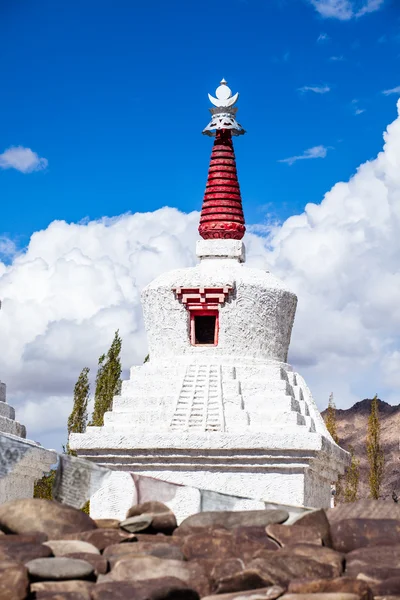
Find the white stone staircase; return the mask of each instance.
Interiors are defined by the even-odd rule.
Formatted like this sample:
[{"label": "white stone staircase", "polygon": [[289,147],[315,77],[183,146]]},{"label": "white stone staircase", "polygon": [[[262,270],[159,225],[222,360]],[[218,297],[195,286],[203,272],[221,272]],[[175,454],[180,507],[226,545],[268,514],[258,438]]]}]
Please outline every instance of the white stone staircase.
[{"label": "white stone staircase", "polygon": [[222,399],[221,376],[221,367],[213,365],[188,365],[182,386],[173,416],[170,425],[170,429],[174,430],[199,431],[225,431]]}]

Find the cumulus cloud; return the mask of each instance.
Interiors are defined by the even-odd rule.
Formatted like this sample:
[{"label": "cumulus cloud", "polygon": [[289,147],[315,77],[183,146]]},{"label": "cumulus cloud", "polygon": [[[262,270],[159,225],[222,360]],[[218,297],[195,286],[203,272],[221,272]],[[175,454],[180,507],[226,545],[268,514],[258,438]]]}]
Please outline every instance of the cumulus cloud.
[{"label": "cumulus cloud", "polygon": [[314,85],[310,86],[304,86],[300,88],[297,90],[303,93],[310,91],[319,94],[324,94],[330,91],[330,87],[327,85]]},{"label": "cumulus cloud", "polygon": [[349,19],[360,17],[366,14],[374,12],[380,9],[384,4],[385,0],[309,0],[310,3],[323,18],[335,18],[341,20],[351,20]]},{"label": "cumulus cloud", "polygon": [[[17,407],[17,417],[27,425],[29,436],[51,447],[58,447],[66,441],[65,422],[71,407],[73,386],[81,369],[88,365],[94,377],[98,356],[108,349],[115,330],[119,328],[123,341],[122,359],[125,378],[131,365],[142,363],[147,351],[140,301],[140,292],[144,285],[163,271],[195,264],[194,248],[197,235],[198,213],[184,214],[173,208],[164,208],[152,213],[141,213],[79,224],[55,221],[48,228],[33,235],[25,252],[16,254],[8,264],[0,263],[0,297],[3,301],[0,319],[0,378],[8,383],[9,401]],[[399,116],[384,133],[384,148],[375,159],[363,163],[349,181],[337,183],[318,204],[307,204],[302,214],[290,217],[282,225],[272,224],[251,228],[253,233],[246,234],[248,264],[261,268],[268,268],[296,291],[299,300],[289,360],[306,378],[321,409],[325,408],[331,391],[339,408],[376,393],[385,400],[399,404],[400,333],[400,121]]]},{"label": "cumulus cloud", "polygon": [[307,159],[324,158],[327,156],[328,148],[322,145],[320,145],[308,149],[303,152],[303,154],[294,156],[279,160],[278,162],[286,163],[290,165],[294,164],[296,161],[301,160]]},{"label": "cumulus cloud", "polygon": [[20,146],[11,147],[4,151],[0,156],[0,169],[8,169],[12,168],[24,173],[30,173],[34,171],[39,171],[45,169],[48,165],[47,159],[39,157],[37,153],[33,152],[30,148],[27,148]]}]

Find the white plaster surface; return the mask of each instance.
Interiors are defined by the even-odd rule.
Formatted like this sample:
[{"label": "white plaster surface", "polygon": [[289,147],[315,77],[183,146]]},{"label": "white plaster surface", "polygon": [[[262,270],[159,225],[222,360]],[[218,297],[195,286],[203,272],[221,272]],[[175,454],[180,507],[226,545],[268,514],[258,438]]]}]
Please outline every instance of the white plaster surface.
[{"label": "white plaster surface", "polygon": [[[105,415],[104,428],[88,427],[86,433],[71,435],[70,445],[81,456],[118,471],[129,471],[194,488],[198,488],[265,501],[314,507],[328,507],[330,503],[330,487],[348,463],[348,455],[334,443],[327,430],[304,379],[286,362],[297,299],[295,295],[270,273],[246,267],[242,262],[245,254],[242,242],[234,240],[208,240],[198,242],[197,249],[202,262],[194,268],[177,270],[161,275],[143,290],[142,300],[149,345],[150,361],[142,366],[131,367],[130,380],[123,382],[121,395],[114,398],[113,410]],[[234,290],[219,310],[219,338],[217,346],[192,346],[190,342],[188,310],[175,296],[173,288],[208,288],[230,286]],[[101,493],[94,503],[97,517],[102,510],[108,516],[119,515],[125,510],[127,499],[120,494],[121,484],[116,483],[111,494]],[[176,507],[178,519],[197,504],[194,498]]]}]

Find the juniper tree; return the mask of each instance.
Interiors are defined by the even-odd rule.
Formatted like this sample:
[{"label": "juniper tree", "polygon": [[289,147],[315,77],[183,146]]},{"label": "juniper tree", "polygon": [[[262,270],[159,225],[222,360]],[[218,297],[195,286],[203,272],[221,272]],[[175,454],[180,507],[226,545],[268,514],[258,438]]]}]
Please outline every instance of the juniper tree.
[{"label": "juniper tree", "polygon": [[368,421],[368,431],[366,444],[368,461],[370,469],[369,472],[369,484],[371,497],[378,500],[383,479],[384,467],[384,454],[380,444],[380,423],[378,399],[376,394],[372,401],[370,415]]},{"label": "juniper tree", "polygon": [[90,425],[95,426],[104,426],[104,413],[112,409],[113,396],[119,394],[121,389],[121,366],[120,355],[122,343],[118,329],[115,333],[113,341],[107,353],[100,356],[98,363],[98,370],[96,378],[96,383],[94,403],[94,408]]},{"label": "juniper tree", "polygon": [[360,461],[355,457],[354,448],[350,444],[349,449],[351,460],[351,464],[347,469],[342,482],[342,488],[343,498],[344,502],[355,502],[358,498],[358,490],[360,475]]},{"label": "juniper tree", "polygon": [[332,437],[334,441],[338,444],[339,440],[337,432],[336,408],[333,397],[333,393],[331,393],[329,397],[328,406],[326,413],[325,420],[325,424],[328,431]]},{"label": "juniper tree", "polygon": [[[87,421],[88,417],[87,412],[88,400],[89,402],[90,385],[88,376],[90,369],[86,366],[81,372],[74,388],[74,399],[73,408],[68,420],[68,441],[71,433],[83,433],[86,429]],[[66,453],[70,455],[75,455],[76,453],[69,448],[69,440],[66,449]]]}]

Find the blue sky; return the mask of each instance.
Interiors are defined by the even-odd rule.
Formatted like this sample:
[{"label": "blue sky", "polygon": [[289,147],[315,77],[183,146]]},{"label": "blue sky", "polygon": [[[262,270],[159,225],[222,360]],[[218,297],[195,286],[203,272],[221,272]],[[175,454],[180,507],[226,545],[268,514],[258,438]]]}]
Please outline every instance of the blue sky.
[{"label": "blue sky", "polygon": [[[221,77],[225,77],[234,92],[240,91],[238,118],[249,133],[236,141],[238,166],[247,223],[261,223],[271,217],[281,220],[302,210],[306,202],[321,202],[324,193],[336,182],[349,177],[360,163],[376,155],[382,144],[382,130],[396,115],[395,101],[399,94],[382,94],[400,85],[400,7],[394,0],[368,0],[369,13],[349,18],[367,3],[344,0],[233,0],[224,7],[210,0],[157,2],[73,0],[66,2],[20,0],[0,3],[0,36],[2,43],[0,110],[0,154],[15,145],[30,149],[45,160],[37,172],[23,173],[14,168],[0,169],[1,233],[24,246],[32,232],[46,227],[53,220],[77,221],[155,209],[167,205],[186,211],[200,209],[212,142],[200,133],[209,120],[207,92],[213,93]],[[287,164],[279,161],[319,146],[315,154],[327,156]]]}]

